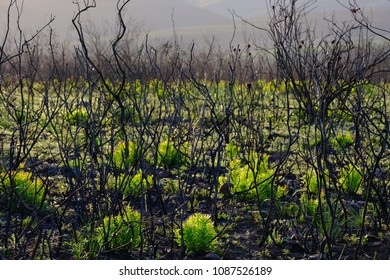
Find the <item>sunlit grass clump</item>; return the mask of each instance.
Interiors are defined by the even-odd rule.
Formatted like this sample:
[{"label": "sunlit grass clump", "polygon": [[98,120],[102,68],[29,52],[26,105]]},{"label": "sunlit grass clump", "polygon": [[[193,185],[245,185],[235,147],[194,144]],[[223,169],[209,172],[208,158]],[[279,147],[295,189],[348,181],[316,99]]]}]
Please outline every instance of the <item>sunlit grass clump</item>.
[{"label": "sunlit grass clump", "polygon": [[351,194],[357,193],[359,191],[362,181],[363,178],[359,169],[351,164],[349,164],[349,165],[342,169],[341,172],[339,182],[344,192]]},{"label": "sunlit grass clump", "polygon": [[243,166],[234,168],[231,174],[231,181],[233,185],[233,191],[236,193],[245,197],[252,198],[256,197],[258,195],[261,200],[263,200],[271,198],[272,187],[271,180],[272,182],[273,171],[268,169],[267,170],[255,171],[247,165]]},{"label": "sunlit grass clump", "polygon": [[71,125],[80,125],[85,123],[88,119],[88,112],[86,108],[79,108],[67,114],[66,119]]},{"label": "sunlit grass clump", "polygon": [[115,147],[113,154],[113,163],[115,168],[121,170],[127,167],[127,168],[135,164],[138,159],[137,147],[135,143],[131,141],[126,142],[122,141]]},{"label": "sunlit grass clump", "polygon": [[346,132],[336,136],[336,138],[331,140],[331,143],[333,147],[337,150],[342,150],[346,149],[352,145],[354,144],[354,139],[351,133],[350,132]]},{"label": "sunlit grass clump", "polygon": [[179,149],[175,146],[172,140],[165,140],[159,144],[157,157],[158,165],[163,167],[170,168],[177,167],[186,163],[188,158],[185,145],[183,146]]},{"label": "sunlit grass clump", "polygon": [[302,213],[304,216],[305,217],[313,217],[316,215],[318,208],[318,203],[319,203],[317,198],[313,198],[311,197],[306,193],[305,193],[301,195],[300,200],[300,206]]},{"label": "sunlit grass clump", "polygon": [[239,150],[228,145],[227,150],[228,157],[232,159],[229,163],[229,172],[228,176],[222,176],[219,180],[220,184],[229,180],[233,184],[232,192],[243,198],[258,198],[262,201],[273,198],[279,198],[285,195],[287,191],[287,187],[273,187],[272,182],[274,174],[274,170],[269,167],[269,155],[263,154],[260,159],[259,156],[253,153],[250,154],[247,162],[245,163],[236,157]]},{"label": "sunlit grass clump", "polygon": [[305,182],[308,192],[314,194],[318,192],[319,188],[318,176],[313,168],[309,169],[308,169],[306,173],[304,178]]},{"label": "sunlit grass clump", "polygon": [[196,254],[211,252],[215,250],[218,244],[216,237],[217,235],[210,215],[206,214],[199,213],[195,213],[188,218],[183,224],[183,230],[182,235],[180,229],[175,230],[176,241],[180,246],[183,240],[187,251]]},{"label": "sunlit grass clump", "polygon": [[0,180],[1,200],[7,205],[11,205],[12,212],[21,212],[30,211],[38,208],[42,206],[42,210],[47,207],[47,203],[44,201],[45,197],[45,188],[43,182],[38,178],[34,178],[32,174],[28,172],[22,171],[16,171],[9,174],[0,174],[1,182]]},{"label": "sunlit grass clump", "polygon": [[122,250],[127,251],[132,250],[138,247],[140,243],[141,239],[141,227],[140,222],[141,216],[139,212],[132,209],[133,208],[129,206],[124,209],[122,213],[114,216],[108,216],[103,219],[103,224],[96,229],[96,239],[99,245],[103,248],[109,250]]},{"label": "sunlit grass clump", "polygon": [[153,175],[146,176],[140,169],[136,174],[132,175],[128,174],[120,174],[116,180],[113,178],[110,180],[109,185],[111,189],[117,189],[121,191],[125,196],[139,197],[149,188],[153,185]]},{"label": "sunlit grass clump", "polygon": [[304,178],[304,182],[306,186],[309,193],[312,194],[317,194],[320,190],[320,185],[323,189],[323,185],[324,183],[331,187],[330,181],[330,177],[329,170],[326,169],[321,175],[318,169],[317,172],[314,167],[310,167],[312,168],[308,168],[305,174]]}]

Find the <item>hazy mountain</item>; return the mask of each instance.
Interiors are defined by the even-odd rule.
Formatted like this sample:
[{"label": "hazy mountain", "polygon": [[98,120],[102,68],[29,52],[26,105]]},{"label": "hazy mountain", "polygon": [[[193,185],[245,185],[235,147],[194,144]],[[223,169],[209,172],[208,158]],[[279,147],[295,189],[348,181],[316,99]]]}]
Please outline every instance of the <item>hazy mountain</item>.
[{"label": "hazy mountain", "polygon": [[[74,32],[72,25],[72,19],[77,9],[77,5],[73,4],[73,0],[26,0],[22,1],[17,1],[21,14],[20,24],[24,32],[28,33],[32,33],[49,21],[50,17],[54,15],[55,19],[51,25],[55,33],[62,39],[64,39]],[[83,18],[83,22],[92,22],[98,26],[104,26],[104,22],[115,22],[115,14],[116,16],[114,1],[97,0],[97,8],[89,11],[87,16]],[[0,0],[0,26],[4,26],[4,30],[7,10],[10,0]],[[11,24],[15,25],[16,19],[16,6],[14,5],[11,10]]]},{"label": "hazy mountain", "polygon": [[[239,13],[244,17],[250,16],[256,13],[262,13],[267,10],[267,6],[274,1],[266,0],[184,0],[189,3],[195,6],[201,7],[212,10],[218,13],[225,14],[227,9],[232,9]],[[347,7],[349,7],[349,0],[340,0],[339,3],[335,0],[319,0],[313,1],[314,5],[320,8],[328,10],[337,10],[344,9],[340,2]],[[356,1],[360,7],[369,8],[367,7],[377,8],[381,8],[385,7],[389,8],[390,4],[390,0],[356,0]],[[305,2],[311,2],[307,0],[298,0],[297,5],[300,5]]]},{"label": "hazy mountain", "polygon": [[156,29],[173,28],[173,20],[175,25],[175,26],[179,28],[195,26],[220,24],[229,21],[229,19],[217,13],[210,9],[206,9],[202,7],[194,5],[188,2],[181,0],[137,0],[132,2],[129,6],[130,15],[142,21],[145,25],[146,29]]},{"label": "hazy mountain", "polygon": [[[199,7],[183,0],[132,0],[127,6],[125,12],[125,18],[130,18],[142,25],[142,29],[146,31],[155,31],[173,28],[173,21],[177,29],[196,26],[215,25],[229,22],[230,18],[225,17],[211,10]],[[25,0],[22,8],[22,1],[18,1],[19,7],[22,11],[21,24],[24,30],[34,31],[48,21],[51,15],[55,16],[55,20],[52,25],[55,31],[62,37],[73,31],[71,20],[77,9],[77,5],[73,4],[73,0]],[[85,23],[96,25],[96,29],[106,29],[110,26],[115,26],[116,18],[117,13],[115,9],[117,0],[96,0],[97,7],[88,11],[83,17]],[[0,24],[5,28],[6,16],[6,11],[10,1],[4,0],[0,0]],[[13,6],[12,13],[15,22],[16,17],[16,8]]]},{"label": "hazy mountain", "polygon": [[[233,31],[232,16],[230,11],[234,11],[238,15],[255,23],[263,26],[267,23],[268,17],[267,4],[270,0],[131,0],[125,11],[127,19],[131,19],[141,26],[142,31],[150,33],[154,37],[172,37],[173,21],[178,34],[190,40],[202,40],[206,37],[214,36],[226,41],[231,39]],[[18,0],[18,4],[24,3],[21,20],[21,25],[25,31],[33,32],[49,20],[50,14],[56,17],[52,27],[62,40],[68,36],[76,36],[70,21],[77,10],[77,6],[73,4],[74,0]],[[89,10],[87,14],[82,17],[85,24],[94,24],[96,30],[103,30],[112,28],[116,21],[116,0],[96,0],[98,7]],[[350,18],[349,0],[341,0],[346,7],[341,6],[336,0],[318,0],[313,6],[315,10],[311,12],[309,18],[317,24],[324,24],[323,18],[334,15],[340,20]],[[390,0],[375,0],[371,1],[357,0],[365,12],[372,16],[374,24],[383,28],[389,28]],[[5,30],[6,12],[10,0],[0,0],[0,34]],[[239,25],[236,33],[249,32],[247,27]],[[15,22],[15,8],[11,21]],[[308,0],[298,0],[298,5],[305,2]],[[236,23],[241,21],[236,17]]]},{"label": "hazy mountain", "polygon": [[233,11],[239,15],[243,17],[249,17],[260,14],[266,13],[266,1],[246,0],[185,0],[195,6],[200,7],[231,18],[231,11]]}]

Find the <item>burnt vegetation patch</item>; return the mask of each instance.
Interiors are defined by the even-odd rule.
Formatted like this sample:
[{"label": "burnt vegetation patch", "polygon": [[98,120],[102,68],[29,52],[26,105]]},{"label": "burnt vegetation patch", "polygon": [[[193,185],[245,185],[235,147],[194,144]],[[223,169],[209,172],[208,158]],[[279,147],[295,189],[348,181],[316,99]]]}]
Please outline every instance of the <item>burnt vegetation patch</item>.
[{"label": "burnt vegetation patch", "polygon": [[118,28],[109,40],[97,44],[82,21],[96,5],[95,1],[76,2],[76,11],[72,21],[78,40],[73,49],[59,48],[49,23],[30,37],[22,32],[18,23],[22,17],[17,1],[10,1],[8,14],[16,13],[15,21],[23,35],[16,39],[10,36],[10,22],[0,44],[0,218],[0,259],[201,259],[205,258],[226,259],[389,259],[390,169],[389,115],[390,98],[389,69],[390,53],[388,32],[374,27],[356,3],[351,3],[351,18],[346,22],[330,21],[328,33],[319,37],[306,21],[315,1],[299,4],[295,1],[279,0],[269,1],[269,26],[255,28],[260,36],[268,40],[262,45],[247,41],[224,49],[214,41],[200,51],[195,45],[182,46],[177,39],[162,45],[154,45],[146,38],[141,40],[124,19],[125,8],[132,8],[129,0],[117,2]]}]

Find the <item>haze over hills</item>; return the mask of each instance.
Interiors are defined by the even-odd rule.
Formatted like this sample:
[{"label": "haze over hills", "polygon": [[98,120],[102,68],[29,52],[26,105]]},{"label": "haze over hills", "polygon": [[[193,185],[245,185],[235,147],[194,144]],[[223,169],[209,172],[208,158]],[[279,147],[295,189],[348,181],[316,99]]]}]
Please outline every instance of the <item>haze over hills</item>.
[{"label": "haze over hills", "polygon": [[[178,35],[188,40],[203,41],[207,37],[213,36],[222,41],[228,41],[232,37],[233,29],[231,10],[241,17],[249,20],[260,26],[265,26],[268,20],[267,4],[270,0],[131,0],[126,9],[126,18],[136,22],[142,32],[149,33],[151,37],[165,39],[173,35],[173,23]],[[33,32],[45,23],[53,14],[56,18],[52,25],[53,28],[60,39],[72,38],[76,35],[71,24],[71,20],[78,7],[70,0],[24,0],[21,24],[25,31]],[[116,0],[96,0],[98,7],[89,10],[88,15],[83,15],[83,21],[87,24],[94,24],[97,30],[106,30],[111,29],[115,26],[116,18]],[[316,9],[312,11],[309,18],[318,24],[325,17],[335,16],[340,19],[347,18],[351,15],[347,8],[343,7],[335,0],[318,0],[315,4]],[[388,16],[390,12],[390,0],[357,1],[368,15],[372,15],[373,22],[378,26],[385,29],[390,27],[390,21]],[[0,34],[5,30],[6,11],[10,0],[0,0]],[[239,25],[238,33],[247,28]],[[348,0],[341,0],[348,7]],[[298,3],[304,3],[304,0],[298,0]],[[240,22],[240,19],[236,18],[236,22]],[[22,1],[18,1],[21,7]],[[15,8],[13,14],[15,20]]]},{"label": "haze over hills", "polygon": [[195,6],[203,8],[214,12],[222,15],[231,19],[231,10],[238,14],[246,18],[260,14],[267,14],[266,7],[266,1],[244,0],[239,1],[235,0],[185,0]]},{"label": "haze over hills", "polygon": [[[267,0],[203,0],[184,0],[196,6],[204,8],[228,17],[230,17],[230,13],[229,10],[234,10],[236,13],[244,18],[249,18],[264,15],[264,16],[268,15],[267,6],[270,6],[273,1]],[[335,11],[346,12],[346,9],[335,0],[316,0],[314,5],[318,11],[322,11],[331,12]],[[370,0],[372,1],[357,0],[358,5],[365,9],[374,9],[374,12],[378,12],[383,9],[390,9],[390,0]],[[340,2],[347,7],[349,7],[349,0],[340,0]],[[298,1],[298,5],[302,5],[302,3],[309,1]]]}]

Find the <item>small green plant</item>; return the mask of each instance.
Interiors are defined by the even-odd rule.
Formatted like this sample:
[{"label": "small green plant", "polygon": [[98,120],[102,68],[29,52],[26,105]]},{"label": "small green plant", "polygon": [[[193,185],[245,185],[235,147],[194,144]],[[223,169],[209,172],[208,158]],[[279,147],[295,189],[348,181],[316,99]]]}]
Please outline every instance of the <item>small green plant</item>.
[{"label": "small green plant", "polygon": [[[9,202],[8,199],[13,196],[11,203],[11,208],[12,212],[23,212],[27,210],[36,209],[42,205],[42,209],[47,209],[47,204],[45,201],[45,188],[43,182],[38,178],[33,178],[32,174],[28,172],[22,171],[16,171],[9,174],[3,175],[5,174],[0,175],[0,178],[2,178],[1,184],[3,185],[3,190],[1,194],[2,200]],[[14,191],[16,191],[16,200],[14,195],[10,193]]]},{"label": "small green plant", "polygon": [[254,172],[250,169],[248,165],[238,166],[236,165],[231,172],[230,177],[231,175],[231,181],[233,185],[233,192],[247,196],[254,196],[256,192],[254,188],[255,180],[254,176]]},{"label": "small green plant", "polygon": [[[304,182],[306,186],[308,191],[310,194],[314,194],[318,193],[320,184],[321,184],[321,177],[319,176],[314,168],[309,168],[306,173],[304,177]],[[323,181],[324,179],[327,183],[329,187],[330,185],[330,180],[329,171],[326,169],[324,172],[324,176]]]},{"label": "small green plant", "polygon": [[99,244],[95,239],[91,239],[89,227],[89,225],[75,232],[75,240],[64,242],[70,249],[73,255],[73,259],[78,260],[89,260],[96,259],[99,251]]},{"label": "small green plant", "polygon": [[85,109],[87,108],[79,108],[67,114],[66,119],[71,125],[80,125],[85,123],[88,119],[88,111]]},{"label": "small green plant", "polygon": [[317,193],[319,189],[318,184],[318,177],[314,169],[312,168],[310,169],[309,169],[305,175],[305,183],[307,187],[308,192],[313,194]]},{"label": "small green plant", "polygon": [[139,170],[139,172],[133,176],[129,183],[126,187],[125,190],[125,194],[129,193],[138,196],[142,195],[143,190],[144,191],[153,184],[153,175],[150,175],[145,178],[144,177],[142,170]]},{"label": "small green plant", "polygon": [[236,146],[236,145],[231,142],[227,144],[225,149],[226,151],[226,153],[227,159],[231,161],[235,159],[239,153],[240,152],[240,148]]},{"label": "small green plant", "polygon": [[361,238],[361,243],[363,246],[366,245],[366,244],[368,240],[368,236],[366,235],[361,236],[361,237],[359,236],[355,233],[352,234],[348,237],[346,239],[347,242],[351,242],[354,246],[355,245],[359,243],[359,239]]},{"label": "small green plant", "polygon": [[114,216],[109,216],[104,218],[103,224],[96,229],[96,239],[99,245],[104,248],[110,250],[114,250],[118,249],[125,250],[132,250],[138,247],[140,243],[141,239],[141,229],[140,220],[141,216],[139,212],[134,210],[128,205],[121,214]]},{"label": "small green plant", "polygon": [[[323,236],[327,235],[326,234],[330,235],[333,239],[337,239],[341,237],[343,234],[343,230],[345,223],[346,222],[344,218],[339,215],[335,216],[327,205],[323,205],[322,207],[322,211],[321,218],[319,217],[315,220],[316,226],[320,229]],[[342,210],[340,206],[336,206],[334,210],[337,214],[342,212]]]},{"label": "small green plant", "polygon": [[349,132],[345,132],[345,133],[337,135],[335,139],[331,140],[331,143],[334,149],[338,150],[342,149],[343,150],[353,145],[354,141],[352,134]]},{"label": "small green plant", "polygon": [[160,180],[160,184],[163,186],[164,192],[165,193],[172,195],[176,195],[179,194],[180,190],[179,181],[176,179],[167,178],[163,178]]},{"label": "small green plant", "polygon": [[362,176],[360,171],[358,167],[354,166],[350,163],[349,165],[342,169],[341,172],[339,182],[343,190],[347,193],[353,194],[358,192],[361,185],[362,180]]},{"label": "small green plant", "polygon": [[272,244],[274,243],[279,245],[283,243],[283,237],[279,232],[277,229],[273,229],[270,235],[268,236],[266,241],[265,244]]},{"label": "small green plant", "polygon": [[348,212],[348,218],[346,222],[348,223],[348,225],[354,229],[360,229],[363,220],[364,208],[359,208],[352,206],[351,206],[347,208]]},{"label": "small green plant", "polygon": [[135,143],[131,141],[129,141],[126,145],[126,143],[122,141],[115,147],[113,154],[113,163],[116,169],[122,170],[126,167],[127,167],[131,166],[135,164],[138,158],[137,147]]},{"label": "small green plant", "polygon": [[[233,192],[248,198],[254,198],[258,196],[262,201],[270,198],[272,193],[274,197],[279,198],[284,195],[285,191],[282,187],[278,193],[277,188],[273,188],[271,182],[274,175],[274,171],[268,167],[268,155],[263,155],[261,161],[251,153],[249,160],[249,164],[243,164],[238,160],[234,160],[230,162],[229,166],[231,170],[230,173],[230,180],[233,185]],[[223,178],[219,178],[220,183],[224,181]]]},{"label": "small green plant", "polygon": [[288,205],[283,206],[282,205],[280,210],[282,215],[286,217],[294,217],[298,216],[299,212],[299,206],[293,203]]},{"label": "small green plant", "polygon": [[123,193],[125,195],[130,195],[136,197],[140,197],[146,189],[150,187],[153,183],[153,175],[151,175],[144,177],[142,170],[140,170],[133,176],[120,174],[116,182],[118,190],[119,188]]},{"label": "small green plant", "polygon": [[302,214],[301,219],[301,220],[308,219],[314,220],[314,218],[318,210],[318,199],[311,199],[307,193],[303,193],[300,198],[300,206]]},{"label": "small green plant", "polygon": [[176,241],[180,246],[182,243],[182,237],[187,250],[188,251],[197,254],[211,252],[216,249],[218,243],[216,237],[217,235],[210,215],[207,214],[195,213],[188,218],[183,224],[183,230],[182,235],[180,229],[175,230]]},{"label": "small green plant", "polygon": [[157,155],[158,165],[163,166],[167,168],[172,168],[186,163],[188,157],[184,146],[180,150],[175,147],[173,142],[171,140],[168,140],[161,142],[158,147],[158,153]]}]

